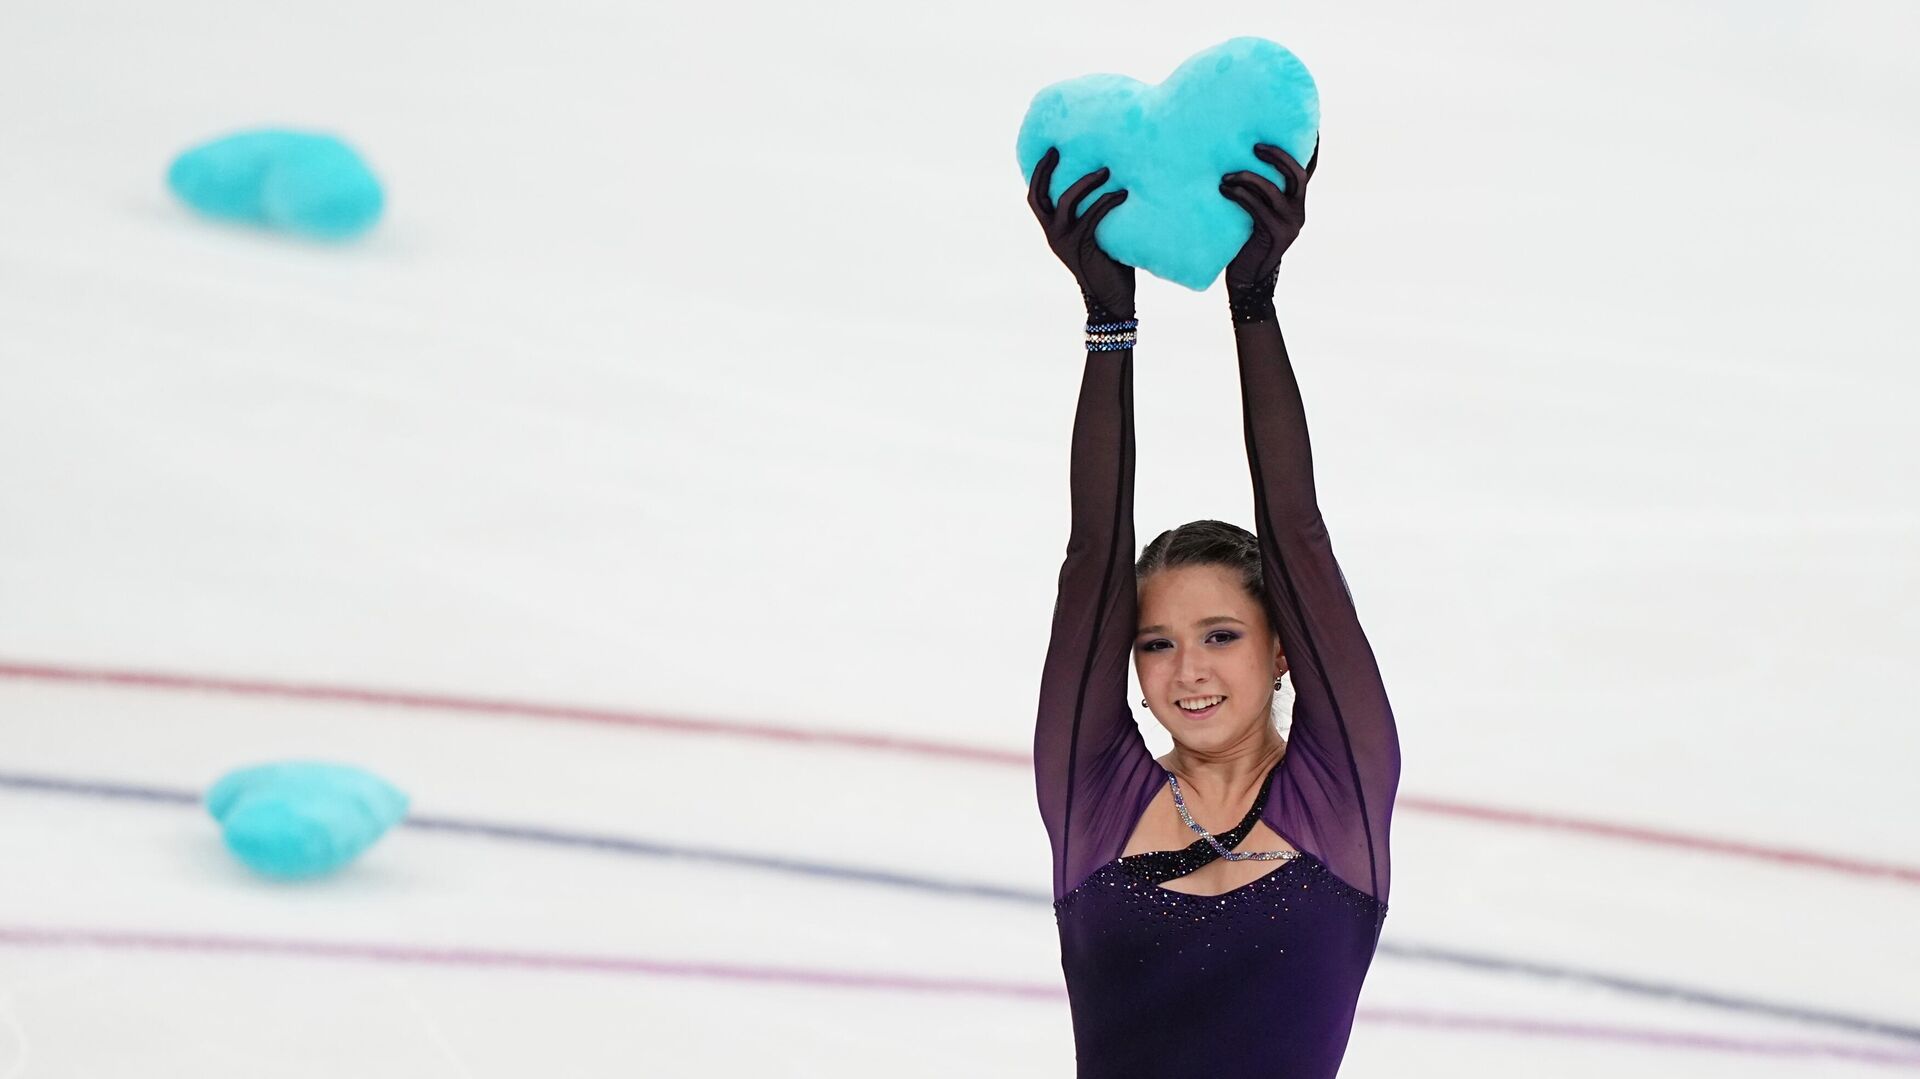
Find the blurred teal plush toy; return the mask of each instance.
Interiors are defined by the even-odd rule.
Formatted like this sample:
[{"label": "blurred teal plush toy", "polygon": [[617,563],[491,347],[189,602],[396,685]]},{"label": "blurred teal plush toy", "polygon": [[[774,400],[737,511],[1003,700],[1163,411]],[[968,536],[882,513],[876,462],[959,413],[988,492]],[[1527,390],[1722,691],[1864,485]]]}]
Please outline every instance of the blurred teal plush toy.
[{"label": "blurred teal plush toy", "polygon": [[346,239],[364,232],[378,220],[386,202],[381,184],[359,154],[333,135],[282,129],[261,129],[236,133],[191,147],[173,160],[166,175],[169,189],[190,207],[208,216],[326,240]]},{"label": "blurred teal plush toy", "polygon": [[1129,196],[1099,222],[1094,236],[1102,249],[1116,260],[1198,291],[1208,288],[1252,234],[1252,218],[1218,190],[1222,175],[1241,170],[1257,172],[1285,189],[1285,176],[1252,153],[1256,142],[1277,145],[1305,166],[1314,148],[1321,118],[1316,87],[1304,65],[1286,48],[1260,37],[1236,37],[1188,58],[1164,82],[1153,86],[1120,74],[1093,74],[1049,85],[1033,97],[1016,140],[1016,156],[1025,182],[1051,146],[1060,150],[1048,193],[1055,200],[1079,178],[1104,166],[1112,171],[1106,182],[1088,193],[1077,209],[1082,212],[1106,192],[1125,188]]},{"label": "blurred teal plush toy", "polygon": [[352,766],[314,762],[287,761],[248,767],[229,772],[210,787],[204,800],[210,813],[221,824],[226,846],[248,866],[263,875],[281,879],[309,878],[333,872],[359,856],[407,813],[409,797],[382,778]]}]

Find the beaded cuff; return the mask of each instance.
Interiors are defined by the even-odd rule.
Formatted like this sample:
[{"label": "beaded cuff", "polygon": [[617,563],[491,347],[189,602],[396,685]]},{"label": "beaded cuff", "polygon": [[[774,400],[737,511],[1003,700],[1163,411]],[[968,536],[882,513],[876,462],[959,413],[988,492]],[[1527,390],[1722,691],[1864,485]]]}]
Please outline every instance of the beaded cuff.
[{"label": "beaded cuff", "polygon": [[1098,322],[1090,320],[1086,326],[1086,350],[1091,351],[1108,351],[1134,348],[1137,337],[1138,319],[1129,319],[1121,321]]}]

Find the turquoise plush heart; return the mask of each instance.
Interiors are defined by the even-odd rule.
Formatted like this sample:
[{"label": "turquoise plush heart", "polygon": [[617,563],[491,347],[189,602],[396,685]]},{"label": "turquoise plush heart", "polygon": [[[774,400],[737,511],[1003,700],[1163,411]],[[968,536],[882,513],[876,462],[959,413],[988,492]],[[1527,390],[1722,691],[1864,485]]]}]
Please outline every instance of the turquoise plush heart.
[{"label": "turquoise plush heart", "polygon": [[1198,291],[1210,286],[1253,232],[1248,213],[1218,191],[1222,175],[1241,170],[1257,172],[1286,187],[1283,175],[1252,154],[1255,143],[1276,144],[1304,165],[1312,152],[1319,127],[1319,102],[1314,82],[1303,64],[1289,50],[1265,38],[1236,37],[1190,57],[1158,86],[1117,74],[1095,74],[1052,84],[1035,95],[1021,126],[1015,147],[1022,178],[1029,179],[1050,146],[1061,150],[1049,187],[1054,200],[1082,176],[1105,166],[1112,170],[1108,180],[1078,204],[1082,213],[1104,192],[1125,188],[1129,196],[1099,223],[1095,239],[1114,259]]},{"label": "turquoise plush heart", "polygon": [[181,200],[207,216],[251,224],[326,240],[348,239],[367,230],[379,219],[384,206],[383,187],[356,150],[330,134],[280,129],[242,131],[186,149],[170,164],[166,183]]},{"label": "turquoise plush heart", "polygon": [[265,876],[286,879],[310,878],[335,871],[355,859],[408,813],[409,796],[375,774],[351,766],[324,762],[286,761],[246,767],[229,772],[210,787],[204,799],[209,813],[220,823],[227,847],[245,864]]}]

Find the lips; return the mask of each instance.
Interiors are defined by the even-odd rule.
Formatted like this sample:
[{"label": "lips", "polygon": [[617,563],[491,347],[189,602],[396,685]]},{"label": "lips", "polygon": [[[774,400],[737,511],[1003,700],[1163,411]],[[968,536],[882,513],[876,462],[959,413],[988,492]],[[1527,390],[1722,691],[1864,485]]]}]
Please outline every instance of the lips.
[{"label": "lips", "polygon": [[1215,713],[1225,702],[1224,698],[1205,709],[1197,711],[1191,711],[1176,704],[1175,706],[1185,716],[1195,719],[1204,719]]}]

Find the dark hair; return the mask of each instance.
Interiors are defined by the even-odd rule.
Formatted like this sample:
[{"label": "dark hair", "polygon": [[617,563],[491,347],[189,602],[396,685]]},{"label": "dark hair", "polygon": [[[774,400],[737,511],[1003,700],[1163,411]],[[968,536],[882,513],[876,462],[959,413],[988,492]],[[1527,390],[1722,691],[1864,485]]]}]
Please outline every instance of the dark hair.
[{"label": "dark hair", "polygon": [[1236,572],[1251,597],[1264,605],[1263,575],[1257,537],[1241,527],[1225,522],[1210,519],[1190,522],[1160,534],[1143,550],[1136,564],[1136,582],[1159,570],[1198,565],[1217,565]]}]

